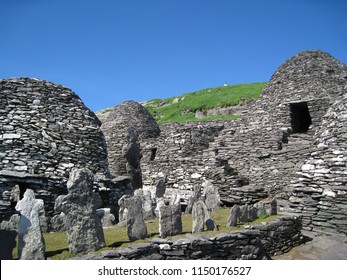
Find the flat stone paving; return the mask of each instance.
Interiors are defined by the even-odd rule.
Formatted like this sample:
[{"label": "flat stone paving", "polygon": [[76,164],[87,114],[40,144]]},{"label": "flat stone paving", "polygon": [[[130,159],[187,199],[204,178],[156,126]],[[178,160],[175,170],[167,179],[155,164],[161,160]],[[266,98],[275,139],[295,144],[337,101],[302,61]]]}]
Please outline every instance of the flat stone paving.
[{"label": "flat stone paving", "polygon": [[301,245],[294,248],[289,252],[279,256],[273,256],[272,258],[275,260],[347,260],[347,236],[338,236],[318,235],[315,233],[307,231],[303,231],[303,234],[307,240],[304,244]]}]

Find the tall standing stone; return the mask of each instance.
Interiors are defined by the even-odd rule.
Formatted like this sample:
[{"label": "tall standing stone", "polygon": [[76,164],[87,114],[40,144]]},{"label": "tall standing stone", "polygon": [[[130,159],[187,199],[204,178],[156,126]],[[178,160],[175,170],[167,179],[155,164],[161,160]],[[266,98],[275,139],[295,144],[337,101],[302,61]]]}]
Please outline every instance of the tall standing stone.
[{"label": "tall standing stone", "polygon": [[124,195],[118,200],[119,210],[119,219],[118,226],[126,226],[126,222],[128,210],[126,204],[126,199],[131,197],[128,195]]},{"label": "tall standing stone", "polygon": [[147,228],[143,218],[142,209],[142,201],[141,197],[137,196],[132,196],[134,197],[126,198],[124,202],[127,209],[126,222],[127,220],[127,231],[128,237],[130,241],[134,241],[140,239],[145,239],[147,236]]},{"label": "tall standing stone", "polygon": [[192,211],[192,233],[201,232],[205,230],[217,230],[217,226],[214,221],[204,202],[200,200],[195,203],[194,203]]},{"label": "tall standing stone", "polygon": [[96,212],[97,208],[101,206],[102,203],[99,194],[93,192],[93,174],[87,169],[74,169],[71,173],[67,184],[68,190],[68,194],[59,196],[56,200],[55,205],[55,210],[58,212],[63,212],[66,216],[66,224],[68,235],[69,251],[73,254],[84,254],[95,251],[105,246],[104,236],[101,221]]},{"label": "tall standing stone", "polygon": [[231,212],[229,218],[228,216],[227,227],[229,227],[236,226],[238,222],[240,215],[240,207],[238,205],[234,205],[231,209]]},{"label": "tall standing stone", "polygon": [[18,232],[18,258],[26,260],[40,260],[45,259],[45,244],[40,224],[40,213],[44,213],[44,205],[43,200],[39,199],[35,199],[35,195],[32,189],[27,189],[24,194],[23,199],[18,202],[16,206],[16,210],[20,213],[20,218]]},{"label": "tall standing stone", "polygon": [[180,205],[166,205],[162,204],[159,209],[159,231],[160,237],[164,238],[168,236],[172,236],[177,235],[182,233],[182,227],[181,212]]},{"label": "tall standing stone", "polygon": [[124,147],[123,148],[122,152],[124,159],[125,157],[127,162],[126,165],[126,169],[132,183],[133,187],[134,190],[142,188],[143,183],[142,182],[142,174],[141,170],[140,161],[142,156],[141,154],[140,145],[137,143],[138,137],[136,129],[134,127],[130,127],[128,130],[128,144]]}]

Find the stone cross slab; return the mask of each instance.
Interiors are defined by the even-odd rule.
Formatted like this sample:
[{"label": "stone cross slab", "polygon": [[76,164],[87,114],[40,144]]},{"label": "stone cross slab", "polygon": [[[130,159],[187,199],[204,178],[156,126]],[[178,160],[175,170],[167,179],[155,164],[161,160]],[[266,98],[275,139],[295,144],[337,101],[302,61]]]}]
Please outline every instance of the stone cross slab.
[{"label": "stone cross slab", "polygon": [[58,212],[63,212],[66,216],[66,226],[68,235],[69,251],[73,254],[85,254],[96,251],[105,246],[104,236],[101,221],[96,212],[97,208],[101,206],[102,203],[99,194],[93,192],[93,174],[87,169],[74,169],[71,173],[67,184],[68,190],[68,195],[61,195],[56,199],[55,206],[55,210]]}]

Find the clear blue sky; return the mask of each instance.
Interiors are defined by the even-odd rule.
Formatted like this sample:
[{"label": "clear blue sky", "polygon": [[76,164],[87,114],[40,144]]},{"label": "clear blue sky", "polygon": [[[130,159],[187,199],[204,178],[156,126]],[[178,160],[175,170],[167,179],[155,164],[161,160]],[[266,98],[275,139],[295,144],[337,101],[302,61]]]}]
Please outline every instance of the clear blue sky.
[{"label": "clear blue sky", "polygon": [[210,87],[221,85],[225,82],[231,84],[261,81],[268,81],[278,66],[297,52],[309,49],[320,49],[329,53],[341,61],[347,64],[347,1],[343,0],[272,0],[96,0],[0,0],[0,79],[12,77],[36,77],[67,86],[77,93],[88,107],[94,111],[116,105],[126,100],[144,101],[155,98],[163,98]]}]

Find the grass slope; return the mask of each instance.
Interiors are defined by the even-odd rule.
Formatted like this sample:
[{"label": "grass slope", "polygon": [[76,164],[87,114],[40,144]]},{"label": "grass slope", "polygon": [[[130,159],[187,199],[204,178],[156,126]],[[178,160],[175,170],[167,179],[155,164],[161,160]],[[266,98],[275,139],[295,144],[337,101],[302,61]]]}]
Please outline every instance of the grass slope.
[{"label": "grass slope", "polygon": [[156,99],[146,102],[143,104],[149,111],[158,123],[182,122],[189,121],[237,119],[239,115],[221,115],[202,118],[195,118],[195,112],[198,110],[202,111],[210,109],[227,107],[237,105],[243,105],[249,101],[259,97],[266,84],[265,82],[255,82],[257,83],[243,84],[239,84],[228,86],[222,86],[210,88],[165,99]]}]

